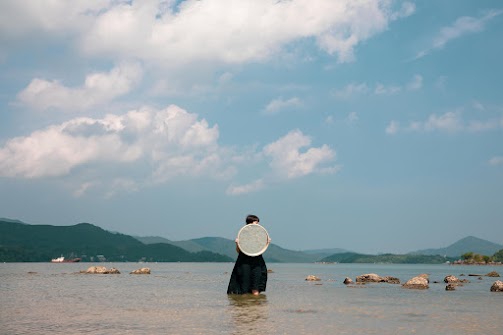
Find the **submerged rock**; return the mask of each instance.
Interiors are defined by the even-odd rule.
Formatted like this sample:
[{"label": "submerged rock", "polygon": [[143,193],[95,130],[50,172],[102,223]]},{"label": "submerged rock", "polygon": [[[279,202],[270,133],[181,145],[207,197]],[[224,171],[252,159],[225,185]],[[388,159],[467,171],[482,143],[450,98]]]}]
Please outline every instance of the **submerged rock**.
[{"label": "submerged rock", "polygon": [[114,268],[107,269],[106,267],[102,266],[91,266],[85,271],[80,271],[80,273],[93,274],[120,274],[120,272],[118,269]]},{"label": "submerged rock", "polygon": [[466,279],[460,279],[452,275],[449,275],[445,277],[444,280],[445,283],[468,283],[470,282]]},{"label": "submerged rock", "polygon": [[453,291],[455,290],[457,285],[455,284],[450,283],[446,285],[445,290],[448,291]]},{"label": "submerged rock", "polygon": [[493,272],[489,272],[489,273],[485,275],[488,277],[500,277],[499,273],[495,272],[497,271],[491,271]]},{"label": "submerged rock", "polygon": [[494,282],[490,289],[491,292],[503,292],[503,282],[501,281],[497,281],[495,282]]},{"label": "submerged rock", "polygon": [[305,280],[308,281],[320,281],[322,280],[318,277],[314,275],[308,275]]},{"label": "submerged rock", "polygon": [[347,284],[352,284],[353,282],[353,280],[351,278],[347,277],[346,277],[343,282],[344,284],[349,285]]},{"label": "submerged rock", "polygon": [[377,282],[382,282],[384,281],[383,277],[373,273],[369,273],[371,274],[363,274],[359,276],[356,277],[356,282],[358,283]]},{"label": "submerged rock", "polygon": [[426,278],[417,276],[412,278],[402,285],[404,288],[415,289],[427,289],[429,288],[428,281]]},{"label": "submerged rock", "polygon": [[136,270],[135,270],[130,273],[131,274],[151,274],[151,272],[150,268],[141,268]]},{"label": "submerged rock", "polygon": [[459,282],[459,279],[456,277],[452,275],[449,275],[445,277],[444,280],[445,283],[454,283]]},{"label": "submerged rock", "polygon": [[392,284],[400,284],[400,280],[398,278],[390,276],[387,276],[383,277],[384,282]]},{"label": "submerged rock", "polygon": [[364,274],[356,277],[356,282],[359,283],[384,283],[399,284],[400,280],[399,279],[395,277],[389,276],[382,277],[376,274],[372,273],[368,274]]}]

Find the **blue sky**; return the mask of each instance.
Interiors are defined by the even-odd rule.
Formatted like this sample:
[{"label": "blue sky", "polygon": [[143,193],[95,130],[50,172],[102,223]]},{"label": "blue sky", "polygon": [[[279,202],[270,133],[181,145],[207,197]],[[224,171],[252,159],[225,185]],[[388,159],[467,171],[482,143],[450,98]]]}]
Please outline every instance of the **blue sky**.
[{"label": "blue sky", "polygon": [[429,247],[444,247],[469,234],[503,244],[503,7],[500,1],[355,1],[189,0],[185,1],[1,1],[0,6],[0,216],[35,224],[69,225],[87,221],[108,230],[143,236],[162,236],[175,241],[212,235],[233,239],[248,213],[257,214],[277,245],[296,250],[339,247],[363,253],[406,252]]}]

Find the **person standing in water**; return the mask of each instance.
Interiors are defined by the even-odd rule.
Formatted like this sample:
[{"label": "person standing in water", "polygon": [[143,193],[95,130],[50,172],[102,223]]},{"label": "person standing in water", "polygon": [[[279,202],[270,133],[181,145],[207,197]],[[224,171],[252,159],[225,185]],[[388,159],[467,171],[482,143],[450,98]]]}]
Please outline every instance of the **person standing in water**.
[{"label": "person standing in water", "polygon": [[[267,280],[267,267],[262,255],[254,256],[249,256],[240,251],[238,244],[238,240],[236,237],[236,250],[238,253],[238,257],[235,263],[230,279],[227,291],[227,294],[251,294],[256,295],[266,290]],[[246,224],[258,224],[260,220],[256,215],[248,215],[246,219]],[[268,244],[270,243],[270,239],[268,239]]]}]

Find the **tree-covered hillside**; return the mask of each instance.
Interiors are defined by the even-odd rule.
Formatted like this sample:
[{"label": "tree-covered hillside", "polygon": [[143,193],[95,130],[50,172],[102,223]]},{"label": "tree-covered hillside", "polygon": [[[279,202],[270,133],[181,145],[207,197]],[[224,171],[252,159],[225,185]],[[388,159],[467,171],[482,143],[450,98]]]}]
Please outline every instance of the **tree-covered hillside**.
[{"label": "tree-covered hillside", "polygon": [[95,261],[99,260],[116,261],[158,261],[162,262],[179,261],[232,261],[230,257],[207,251],[192,253],[178,247],[165,243],[161,243],[146,245],[131,236],[118,233],[112,233],[91,224],[83,223],[71,226],[31,225],[18,222],[0,220],[0,262],[45,262],[62,255],[68,258],[82,257],[82,261]]}]

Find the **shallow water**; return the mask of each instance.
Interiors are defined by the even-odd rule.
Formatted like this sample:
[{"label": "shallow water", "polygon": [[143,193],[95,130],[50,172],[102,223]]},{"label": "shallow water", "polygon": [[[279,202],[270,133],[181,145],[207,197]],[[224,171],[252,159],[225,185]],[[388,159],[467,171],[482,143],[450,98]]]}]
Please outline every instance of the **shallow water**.
[{"label": "shallow water", "polygon": [[[116,267],[122,272],[118,275],[85,275],[78,272],[96,264],[86,263],[61,264],[41,263],[0,263],[0,334],[385,334],[503,334],[503,293],[490,292],[490,287],[494,281],[502,278],[472,277],[467,274],[485,274],[493,270],[503,275],[503,267],[476,266],[340,264],[267,264],[270,270],[267,293],[258,297],[248,296],[229,296],[225,294],[233,263],[103,263],[107,268]],[[430,273],[430,288],[426,290],[409,290],[395,284],[344,285],[342,281],[347,277],[353,278],[366,273],[397,277],[403,282],[421,273]],[[445,291],[444,277],[451,274],[471,281],[453,291]],[[131,271],[145,266],[151,268],[152,275],[129,275]],[[303,279],[311,274],[321,277],[321,282],[308,282]]]}]

